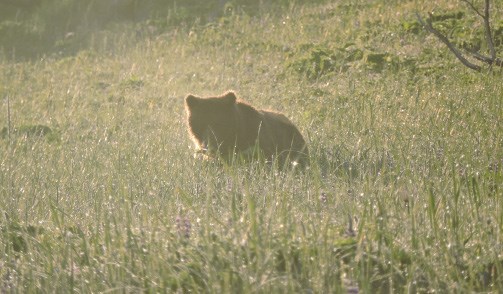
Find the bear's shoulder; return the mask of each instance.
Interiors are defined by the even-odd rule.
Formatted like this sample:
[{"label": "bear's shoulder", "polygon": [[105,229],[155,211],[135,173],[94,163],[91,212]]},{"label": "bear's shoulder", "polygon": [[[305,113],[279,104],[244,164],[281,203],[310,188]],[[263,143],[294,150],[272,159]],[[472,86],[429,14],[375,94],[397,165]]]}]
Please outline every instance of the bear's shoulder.
[{"label": "bear's shoulder", "polygon": [[241,114],[246,116],[250,116],[257,117],[261,115],[261,111],[257,109],[256,108],[245,101],[243,100],[237,100],[235,104],[235,109]]},{"label": "bear's shoulder", "polygon": [[283,114],[275,111],[267,110],[262,110],[260,111],[264,117],[280,122],[284,124],[290,125],[294,124]]}]

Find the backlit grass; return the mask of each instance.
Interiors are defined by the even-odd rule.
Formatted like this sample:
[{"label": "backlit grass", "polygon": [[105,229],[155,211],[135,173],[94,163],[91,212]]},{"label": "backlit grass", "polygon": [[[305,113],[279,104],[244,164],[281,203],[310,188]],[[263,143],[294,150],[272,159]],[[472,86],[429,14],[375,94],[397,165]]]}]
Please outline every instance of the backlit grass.
[{"label": "backlit grass", "polygon": [[[324,293],[352,291],[371,292],[441,292],[502,291],[503,191],[503,89],[500,70],[478,74],[464,68],[430,36],[404,32],[400,23],[413,20],[412,12],[423,4],[371,2],[355,5],[342,2],[333,4],[295,5],[279,14],[234,15],[208,25],[137,37],[133,28],[97,33],[94,45],[70,57],[21,62],[1,59],[0,82],[2,136],[0,140],[0,270],[2,291],[83,292],[305,292]],[[259,163],[228,165],[194,159],[192,146],[185,125],[183,98],[188,92],[201,95],[219,94],[231,88],[254,106],[282,111],[296,123],[309,142],[312,166],[304,172],[281,171]],[[362,51],[361,59],[335,60],[331,69],[306,76],[304,62],[318,62],[315,55],[344,57],[343,49]],[[51,132],[42,134],[27,131],[38,125],[50,127]]]}]

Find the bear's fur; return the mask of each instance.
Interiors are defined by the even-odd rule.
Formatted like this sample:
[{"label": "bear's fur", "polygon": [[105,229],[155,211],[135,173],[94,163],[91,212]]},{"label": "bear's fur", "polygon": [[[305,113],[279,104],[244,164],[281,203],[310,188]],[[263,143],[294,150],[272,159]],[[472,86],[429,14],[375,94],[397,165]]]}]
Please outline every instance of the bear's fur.
[{"label": "bear's fur", "polygon": [[279,159],[279,164],[283,165],[288,160],[304,166],[308,160],[308,150],[305,140],[297,128],[287,117],[280,113],[272,111],[256,109],[242,100],[238,100],[234,92],[228,92],[220,96],[212,97],[199,97],[189,94],[185,99],[185,106],[187,114],[189,131],[198,151],[210,156],[218,156],[228,160],[235,154],[244,154],[255,153],[257,146],[263,156],[269,161],[275,158]]}]

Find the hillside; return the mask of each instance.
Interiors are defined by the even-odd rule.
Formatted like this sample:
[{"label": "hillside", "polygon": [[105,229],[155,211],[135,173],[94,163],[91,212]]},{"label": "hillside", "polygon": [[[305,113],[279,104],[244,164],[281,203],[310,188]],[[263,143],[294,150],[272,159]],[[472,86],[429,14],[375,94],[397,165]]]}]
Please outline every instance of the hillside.
[{"label": "hillside", "polygon": [[[4,45],[0,61],[0,256],[1,290],[28,292],[166,292],[265,293],[288,292],[336,293],[407,292],[502,292],[503,174],[503,90],[501,67],[475,72],[463,66],[437,39],[423,31],[414,14],[434,11],[434,25],[448,33],[456,44],[485,52],[482,23],[468,6],[450,1],[375,1],[318,1],[306,4],[283,1],[277,6],[246,6],[246,1],[229,2],[205,17],[160,17],[145,13],[136,21],[116,19],[99,27],[81,26],[79,30],[61,31],[59,36],[39,50],[27,50],[21,58]],[[304,172],[281,171],[260,162],[230,165],[196,159],[186,126],[183,99],[188,93],[203,95],[221,94],[230,88],[254,106],[281,111],[295,123],[307,139],[311,154],[311,166]],[[503,7],[498,1],[492,8],[496,47],[501,57],[503,50],[501,32]],[[15,25],[26,26],[32,16]]]}]

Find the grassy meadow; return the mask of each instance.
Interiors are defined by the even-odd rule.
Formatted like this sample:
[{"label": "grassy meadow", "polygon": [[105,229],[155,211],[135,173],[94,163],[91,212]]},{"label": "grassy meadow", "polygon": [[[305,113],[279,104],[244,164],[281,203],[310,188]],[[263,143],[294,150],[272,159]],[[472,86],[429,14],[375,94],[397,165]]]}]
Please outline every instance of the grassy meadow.
[{"label": "grassy meadow", "polygon": [[[67,293],[113,292],[236,293],[454,293],[503,292],[503,88],[501,67],[479,73],[465,68],[440,42],[420,29],[413,13],[433,11],[439,16],[433,24],[449,32],[457,44],[484,45],[481,23],[462,1],[390,1],[378,0],[284,5],[279,9],[260,9],[251,15],[236,8],[213,20],[163,28],[155,22],[116,25],[94,32],[87,46],[72,55],[47,54],[30,60],[16,60],[4,52],[0,59],[0,293],[34,292]],[[258,162],[232,165],[197,160],[186,128],[183,98],[189,93],[203,96],[222,93],[230,88],[254,106],[281,111],[294,121],[308,141],[312,165],[303,172],[280,171]],[[503,28],[501,3],[494,1],[494,29]],[[500,58],[503,47],[497,42]]]}]

